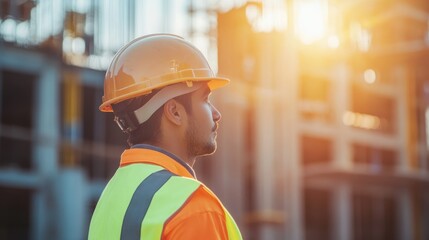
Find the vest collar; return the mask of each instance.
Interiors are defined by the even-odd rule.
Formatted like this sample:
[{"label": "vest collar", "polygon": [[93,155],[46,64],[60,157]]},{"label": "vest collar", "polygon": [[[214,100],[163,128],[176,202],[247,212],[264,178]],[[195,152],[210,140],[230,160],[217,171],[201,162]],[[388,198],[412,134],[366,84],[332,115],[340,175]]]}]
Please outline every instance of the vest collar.
[{"label": "vest collar", "polygon": [[124,151],[121,156],[120,167],[127,165],[135,163],[146,163],[158,165],[164,168],[177,175],[192,178],[196,178],[194,170],[187,164],[182,160],[173,154],[161,148],[154,146],[146,144],[135,144],[131,148]]}]

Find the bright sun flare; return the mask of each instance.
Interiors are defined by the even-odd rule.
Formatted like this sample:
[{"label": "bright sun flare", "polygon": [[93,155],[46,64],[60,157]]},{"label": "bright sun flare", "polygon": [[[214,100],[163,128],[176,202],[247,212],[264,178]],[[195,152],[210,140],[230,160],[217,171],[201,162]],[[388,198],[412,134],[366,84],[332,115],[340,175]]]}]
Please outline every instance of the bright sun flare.
[{"label": "bright sun flare", "polygon": [[301,41],[305,44],[310,44],[324,37],[327,31],[327,8],[325,0],[301,0],[296,2],[295,13],[295,30],[297,35]]}]

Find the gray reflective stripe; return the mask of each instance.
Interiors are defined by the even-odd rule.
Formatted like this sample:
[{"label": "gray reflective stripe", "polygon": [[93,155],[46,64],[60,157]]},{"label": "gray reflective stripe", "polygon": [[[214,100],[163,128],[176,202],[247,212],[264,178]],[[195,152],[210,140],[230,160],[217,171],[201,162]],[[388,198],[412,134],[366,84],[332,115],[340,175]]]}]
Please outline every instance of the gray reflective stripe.
[{"label": "gray reflective stripe", "polygon": [[[132,164],[120,168],[115,174],[104,191],[98,203],[94,213],[89,231],[89,239],[93,240],[104,239],[161,239],[165,223],[186,203],[188,198],[202,185],[195,179],[177,176],[158,166],[149,164]],[[242,239],[239,231],[234,221],[225,208],[225,213],[229,240],[235,240]]]},{"label": "gray reflective stripe", "polygon": [[189,198],[201,185],[200,183],[195,180],[190,178],[173,176],[162,186],[154,196],[151,204],[142,223],[141,239],[161,239],[165,223],[178,211],[179,211]]},{"label": "gray reflective stripe", "polygon": [[145,179],[137,188],[133,195],[125,214],[122,226],[121,235],[121,240],[139,240],[141,235],[141,224],[148,210],[153,197],[155,194],[173,175],[172,173],[166,170],[162,170],[152,174]]},{"label": "gray reflective stripe", "polygon": [[130,202],[137,188],[147,177],[156,172],[163,170],[165,169],[156,165],[138,163],[140,164],[132,164],[125,166],[119,168],[107,185],[102,194],[98,202],[91,220],[88,239],[92,240],[107,239],[120,239],[123,221],[126,212]]}]

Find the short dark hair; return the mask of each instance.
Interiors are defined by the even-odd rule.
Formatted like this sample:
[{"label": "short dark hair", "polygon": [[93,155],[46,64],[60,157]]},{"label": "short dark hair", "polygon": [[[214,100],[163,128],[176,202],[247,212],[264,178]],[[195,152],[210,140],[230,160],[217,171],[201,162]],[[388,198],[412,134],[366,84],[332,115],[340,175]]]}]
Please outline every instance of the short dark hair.
[{"label": "short dark hair", "polygon": [[[163,105],[157,110],[155,112],[148,120],[143,123],[138,125],[136,129],[128,133],[128,137],[127,141],[130,147],[136,144],[144,143],[149,144],[154,144],[158,139],[160,132],[160,127],[161,119],[163,111]],[[113,111],[115,115],[119,117],[125,114],[131,115],[135,118],[131,113],[133,112],[148,102],[159,90],[156,90],[151,93],[147,95],[141,96],[112,105]],[[173,98],[178,102],[183,105],[187,113],[191,114],[192,112],[191,96],[192,92]]]}]

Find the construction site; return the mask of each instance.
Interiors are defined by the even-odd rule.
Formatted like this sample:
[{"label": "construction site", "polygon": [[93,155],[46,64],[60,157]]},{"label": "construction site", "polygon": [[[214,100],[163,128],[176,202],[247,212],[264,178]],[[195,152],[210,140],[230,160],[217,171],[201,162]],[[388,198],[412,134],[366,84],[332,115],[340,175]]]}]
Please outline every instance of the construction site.
[{"label": "construction site", "polygon": [[429,240],[429,0],[263,0],[257,1],[235,0],[166,0],[156,1],[134,0],[0,0],[0,239],[64,240],[87,239],[89,221],[103,189],[118,167],[121,154],[128,146],[126,137],[113,120],[113,114],[100,112],[104,76],[112,58],[123,45],[139,36],[155,33],[169,33],[178,35],[196,45],[207,58],[217,75],[231,79],[230,85],[212,94],[214,104],[222,114],[217,140],[218,146],[216,153],[198,160],[195,169],[198,179],[210,187],[222,201],[236,221],[246,240]]}]

